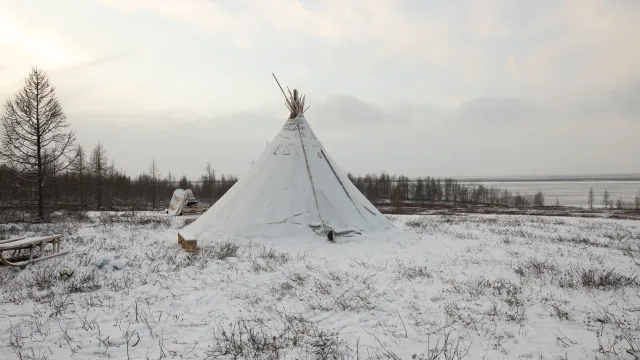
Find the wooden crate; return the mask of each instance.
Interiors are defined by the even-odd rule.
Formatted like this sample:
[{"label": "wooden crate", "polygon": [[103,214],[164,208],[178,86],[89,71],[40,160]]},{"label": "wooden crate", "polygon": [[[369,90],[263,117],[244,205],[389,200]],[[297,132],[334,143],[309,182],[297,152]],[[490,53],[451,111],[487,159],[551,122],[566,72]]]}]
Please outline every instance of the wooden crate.
[{"label": "wooden crate", "polygon": [[197,240],[183,240],[182,246],[185,251],[188,252],[197,252]]},{"label": "wooden crate", "polygon": [[180,233],[178,233],[178,242],[186,252],[196,252],[197,250],[197,240],[188,240],[184,239]]}]

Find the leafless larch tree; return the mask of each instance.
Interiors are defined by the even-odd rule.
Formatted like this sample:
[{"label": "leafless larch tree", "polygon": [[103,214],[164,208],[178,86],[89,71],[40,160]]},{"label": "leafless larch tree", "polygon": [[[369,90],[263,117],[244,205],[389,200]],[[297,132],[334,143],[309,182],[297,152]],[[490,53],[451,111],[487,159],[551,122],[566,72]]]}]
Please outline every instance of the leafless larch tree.
[{"label": "leafless larch tree", "polygon": [[155,209],[156,207],[158,195],[158,188],[157,184],[161,174],[158,168],[155,158],[154,157],[150,166],[149,173],[151,179],[152,191],[152,208]]},{"label": "leafless larch tree", "polygon": [[74,173],[77,174],[78,180],[78,189],[80,197],[80,203],[83,208],[87,207],[86,206],[86,178],[86,171],[88,167],[87,164],[86,155],[83,147],[78,145],[77,151],[76,158],[71,168]]},{"label": "leafless larch tree", "polygon": [[75,147],[75,137],[69,126],[62,108],[55,94],[55,90],[44,71],[36,67],[31,70],[22,88],[15,95],[13,99],[8,100],[5,104],[0,127],[0,137],[2,141],[0,148],[0,156],[7,166],[13,171],[24,181],[29,184],[30,188],[23,189],[31,192],[37,190],[37,206],[39,219],[44,217],[44,184],[49,177],[53,178],[58,173],[63,171],[72,164],[77,153]]},{"label": "leafless larch tree", "polygon": [[603,205],[605,209],[608,209],[610,204],[610,197],[608,192],[609,191],[605,189],[603,195]]},{"label": "leafless larch tree", "polygon": [[595,201],[595,194],[593,188],[590,188],[588,195],[588,204],[590,209],[593,210],[593,206]]},{"label": "leafless larch tree", "polygon": [[93,176],[95,180],[95,187],[94,194],[96,206],[97,209],[101,209],[103,202],[104,188],[105,179],[107,175],[108,167],[108,161],[106,151],[100,142],[98,143],[93,150],[91,155],[90,162],[91,171]]}]

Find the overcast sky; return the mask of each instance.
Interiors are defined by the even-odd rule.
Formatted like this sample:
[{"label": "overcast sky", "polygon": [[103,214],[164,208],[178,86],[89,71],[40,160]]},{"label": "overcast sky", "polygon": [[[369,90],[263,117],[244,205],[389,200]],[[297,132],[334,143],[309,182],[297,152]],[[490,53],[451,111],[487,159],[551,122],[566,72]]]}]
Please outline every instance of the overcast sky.
[{"label": "overcast sky", "polygon": [[208,160],[218,171],[241,176],[280,129],[288,114],[271,73],[275,72],[282,84],[297,88],[307,95],[307,117],[318,137],[343,170],[359,174],[384,171],[412,176],[487,176],[640,172],[640,0],[516,1],[512,0],[458,1],[396,0],[179,0],[0,0],[0,101],[4,102],[16,92],[33,64],[47,71],[80,143],[89,150],[100,140],[117,166],[132,176],[146,170],[154,156],[163,174],[199,176]]}]

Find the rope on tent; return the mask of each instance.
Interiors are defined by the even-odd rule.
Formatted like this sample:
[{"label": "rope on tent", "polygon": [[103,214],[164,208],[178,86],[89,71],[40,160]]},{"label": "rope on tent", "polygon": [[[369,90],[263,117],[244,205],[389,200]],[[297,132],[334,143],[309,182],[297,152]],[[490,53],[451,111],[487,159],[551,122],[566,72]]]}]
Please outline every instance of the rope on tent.
[{"label": "rope on tent", "polygon": [[366,220],[364,216],[361,212],[359,208],[348,192],[345,186],[330,162],[323,150],[321,148],[321,153],[335,177],[341,186],[345,193],[356,209],[357,211],[364,220]]},{"label": "rope on tent", "polygon": [[[360,210],[358,206],[354,200],[350,195],[341,179],[339,177],[333,166],[331,164],[329,160],[321,146],[320,145],[320,150],[323,157],[339,183],[347,196],[354,206],[363,219],[366,221],[365,217],[364,216]],[[312,135],[318,144],[320,144],[320,142],[313,132],[311,132]],[[370,213],[371,211],[365,207]]]},{"label": "rope on tent", "polygon": [[302,133],[300,128],[300,124],[298,122],[297,126],[299,134],[301,144],[305,161],[306,168],[310,181],[315,203],[320,221],[322,234],[325,235],[324,223],[319,206],[312,175],[310,169],[306,151],[302,137]]}]

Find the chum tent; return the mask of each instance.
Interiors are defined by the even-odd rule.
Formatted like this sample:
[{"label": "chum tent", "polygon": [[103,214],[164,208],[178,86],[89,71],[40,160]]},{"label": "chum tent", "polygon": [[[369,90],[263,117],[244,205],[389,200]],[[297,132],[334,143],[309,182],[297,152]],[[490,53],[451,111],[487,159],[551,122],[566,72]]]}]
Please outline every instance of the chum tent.
[{"label": "chum tent", "polygon": [[207,211],[195,221],[178,231],[179,242],[187,241],[193,245],[197,240],[208,241],[220,236],[245,237],[265,237],[272,238],[296,236],[319,236],[331,240],[345,236],[370,232],[382,232],[396,227],[372,205],[369,201],[355,186],[329,155],[311,128],[304,115],[304,97],[300,98],[295,89],[287,100],[291,115],[275,138],[246,174]]},{"label": "chum tent", "polygon": [[192,191],[189,189],[184,190],[182,189],[176,189],[173,194],[172,198],[170,202],[169,209],[166,211],[171,215],[181,215],[189,202],[195,202],[195,198]]}]

